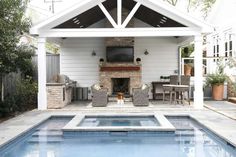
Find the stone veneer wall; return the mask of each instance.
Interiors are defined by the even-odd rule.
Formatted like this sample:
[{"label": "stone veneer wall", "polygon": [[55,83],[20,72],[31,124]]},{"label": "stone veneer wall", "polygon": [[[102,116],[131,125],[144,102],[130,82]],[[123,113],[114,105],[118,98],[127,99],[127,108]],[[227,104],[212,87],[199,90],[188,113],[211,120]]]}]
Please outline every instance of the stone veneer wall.
[{"label": "stone veneer wall", "polygon": [[[57,83],[48,83],[47,86],[47,108],[50,109],[55,109],[62,108],[71,102],[72,98],[72,88],[70,87],[66,88],[65,84]],[[64,90],[65,100],[63,100],[63,88]]]},{"label": "stone veneer wall", "polygon": [[[108,46],[134,46],[134,37],[108,37],[110,38],[105,38],[105,45]],[[124,8],[122,8],[122,21],[124,21],[128,15],[129,14],[129,10],[128,10]],[[115,21],[117,21],[117,10],[116,8],[114,9],[109,12],[111,16],[112,16]],[[128,23],[126,27],[132,27],[130,28],[134,27],[134,19],[131,19],[129,23]],[[113,27],[107,19],[105,25],[106,28],[110,28]]]},{"label": "stone veneer wall", "polygon": [[140,67],[140,70],[131,70],[113,71],[100,71],[99,74],[100,85],[108,89],[109,94],[112,94],[112,78],[130,78],[130,82],[129,91],[131,95],[132,93],[132,89],[135,88],[139,88],[141,85],[142,80],[141,65],[137,65],[132,63],[118,63],[114,64],[110,63],[105,63],[107,64],[100,66],[103,67],[138,67],[136,66]]}]

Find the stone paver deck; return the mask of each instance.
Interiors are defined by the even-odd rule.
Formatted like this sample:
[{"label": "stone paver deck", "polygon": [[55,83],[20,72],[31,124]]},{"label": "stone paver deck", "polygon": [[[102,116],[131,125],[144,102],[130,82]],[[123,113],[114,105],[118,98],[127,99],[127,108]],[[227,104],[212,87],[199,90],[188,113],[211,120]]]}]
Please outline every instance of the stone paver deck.
[{"label": "stone paver deck", "polygon": [[205,103],[205,107],[206,107],[214,111],[224,115],[232,119],[236,120],[236,104],[230,102],[224,101],[206,101]]},{"label": "stone paver deck", "polygon": [[[130,114],[135,113],[161,113],[165,115],[189,115],[201,123],[213,132],[219,136],[223,138],[228,142],[236,147],[236,120],[233,119],[206,108],[199,110],[194,109],[192,106],[184,105],[174,105],[164,104],[156,102],[151,102],[150,107],[133,107],[132,104],[126,103],[126,106],[118,106],[112,103],[107,105],[109,107],[91,107],[89,102],[84,103],[79,103],[67,106],[66,108],[58,110],[54,110],[40,111],[35,110],[33,111],[27,112],[17,117],[8,120],[4,122],[0,123],[0,146],[4,145],[9,141],[14,140],[18,136],[42,122],[51,116],[56,115],[65,115],[90,114],[103,114],[107,113],[111,114],[116,113],[126,113]],[[207,106],[213,105],[220,106],[224,104],[228,105],[228,102],[207,102]],[[229,106],[230,109],[230,103]]]}]

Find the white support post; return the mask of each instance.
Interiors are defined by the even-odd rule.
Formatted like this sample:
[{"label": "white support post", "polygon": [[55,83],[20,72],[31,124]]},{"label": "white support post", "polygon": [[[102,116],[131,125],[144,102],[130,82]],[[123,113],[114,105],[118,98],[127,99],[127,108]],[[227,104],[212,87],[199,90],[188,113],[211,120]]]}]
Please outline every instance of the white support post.
[{"label": "white support post", "polygon": [[129,14],[125,20],[122,25],[122,28],[125,28],[129,22],[136,12],[140,6],[141,4],[142,3],[138,2],[136,4]]},{"label": "white support post", "polygon": [[45,48],[46,38],[39,37],[38,40],[38,110],[46,110],[47,108],[47,101],[46,84],[46,50]]},{"label": "white support post", "polygon": [[219,57],[224,57],[225,55],[225,38],[224,40],[225,37],[223,32],[219,33],[219,40],[218,38],[219,42],[218,40],[219,44],[218,42],[219,46]]},{"label": "white support post", "polygon": [[195,88],[194,95],[194,107],[198,109],[202,109],[203,107],[203,75],[202,77],[203,72],[202,68],[203,64],[203,60],[202,62],[203,57],[202,56],[203,51],[202,47],[203,49],[202,43],[203,45],[203,40],[201,35],[196,35],[194,39],[195,52],[194,61],[194,90]]},{"label": "white support post", "polygon": [[122,0],[117,0],[117,19],[118,27],[120,28],[121,27],[122,19]]},{"label": "white support post", "polygon": [[107,18],[114,28],[118,28],[118,26],[114,20],[106,9],[103,5],[104,4],[100,3],[98,5],[104,14]]}]

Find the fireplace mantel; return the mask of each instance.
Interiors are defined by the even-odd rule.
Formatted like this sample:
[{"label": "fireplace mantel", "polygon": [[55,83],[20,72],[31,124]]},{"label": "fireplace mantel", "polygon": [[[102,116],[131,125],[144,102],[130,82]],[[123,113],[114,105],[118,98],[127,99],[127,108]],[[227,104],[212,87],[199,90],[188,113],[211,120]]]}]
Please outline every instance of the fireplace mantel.
[{"label": "fireplace mantel", "polygon": [[100,67],[100,71],[140,71],[140,66],[102,66],[104,67]]}]

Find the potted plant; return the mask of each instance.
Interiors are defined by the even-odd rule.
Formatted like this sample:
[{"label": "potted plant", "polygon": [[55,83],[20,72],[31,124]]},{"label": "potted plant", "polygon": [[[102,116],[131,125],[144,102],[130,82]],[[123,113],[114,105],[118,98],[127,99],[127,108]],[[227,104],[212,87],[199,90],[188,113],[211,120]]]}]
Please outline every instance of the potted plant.
[{"label": "potted plant", "polygon": [[183,48],[181,51],[181,57],[184,58],[185,58],[184,63],[184,75],[189,76],[191,76],[192,71],[193,67],[193,60],[189,58],[193,51],[194,51],[194,47],[192,43],[191,45],[187,45],[189,46]]},{"label": "potted plant", "polygon": [[191,76],[193,67],[193,63],[185,63],[184,66],[184,75],[189,76]]},{"label": "potted plant", "polygon": [[228,66],[230,68],[231,68],[235,65],[234,60],[230,59],[230,58],[225,62],[223,62],[223,58],[220,58],[218,62],[217,63],[216,72],[211,74],[208,74],[206,77],[206,84],[211,86],[212,88],[212,98],[215,100],[223,100],[224,88],[224,82],[228,80],[230,78],[224,73],[224,69]]},{"label": "potted plant", "polygon": [[102,66],[104,63],[104,59],[102,58],[100,58],[99,61],[100,66]]},{"label": "potted plant", "polygon": [[219,73],[215,72],[217,73],[209,74],[207,75],[206,80],[207,85],[210,85],[212,88],[212,96],[213,100],[223,100],[224,88],[224,83],[227,79],[229,77],[225,74],[223,73]]},{"label": "potted plant", "polygon": [[141,58],[137,57],[139,58],[136,58],[137,65],[138,64],[142,63],[141,62]]}]

